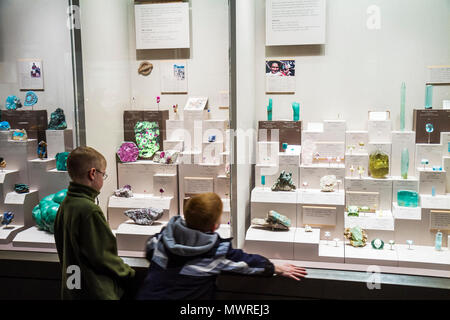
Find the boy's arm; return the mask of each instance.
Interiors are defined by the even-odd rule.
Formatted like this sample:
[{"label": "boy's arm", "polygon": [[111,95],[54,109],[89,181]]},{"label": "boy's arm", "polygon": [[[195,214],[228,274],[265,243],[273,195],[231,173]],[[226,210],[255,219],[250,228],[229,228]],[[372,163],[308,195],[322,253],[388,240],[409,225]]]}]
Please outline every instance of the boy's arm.
[{"label": "boy's arm", "polygon": [[97,272],[105,274],[119,280],[134,277],[135,271],[118,256],[116,240],[110,228],[101,212],[94,212],[86,216],[82,224],[82,230],[80,230],[80,249],[81,253],[90,265],[91,268]]},{"label": "boy's arm", "polygon": [[272,276],[275,271],[275,267],[273,263],[269,260],[261,255],[253,254],[246,254],[243,250],[239,249],[232,249],[230,243],[230,248],[227,253],[226,259],[230,261],[222,270],[225,271],[238,273],[251,275]]}]

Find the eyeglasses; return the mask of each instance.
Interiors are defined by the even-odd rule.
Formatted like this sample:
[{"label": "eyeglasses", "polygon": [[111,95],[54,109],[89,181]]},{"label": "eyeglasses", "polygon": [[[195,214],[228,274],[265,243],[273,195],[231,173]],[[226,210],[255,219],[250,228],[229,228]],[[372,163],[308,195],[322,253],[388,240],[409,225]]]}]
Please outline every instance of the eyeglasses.
[{"label": "eyeglasses", "polygon": [[95,169],[95,170],[103,175],[103,180],[106,180],[108,176],[108,174],[105,174],[107,173],[101,171],[97,169]]}]

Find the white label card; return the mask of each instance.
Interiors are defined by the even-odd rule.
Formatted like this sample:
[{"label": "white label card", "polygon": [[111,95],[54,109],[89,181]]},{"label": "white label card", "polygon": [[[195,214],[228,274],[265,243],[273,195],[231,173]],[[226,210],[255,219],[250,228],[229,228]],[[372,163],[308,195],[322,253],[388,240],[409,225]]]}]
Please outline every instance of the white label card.
[{"label": "white label card", "polygon": [[196,194],[211,192],[213,192],[214,186],[213,187],[214,182],[214,178],[198,177],[186,177],[184,178],[185,188],[185,193]]},{"label": "white label card", "polygon": [[306,224],[316,226],[336,226],[336,207],[327,207],[307,206],[303,206],[303,224]]},{"label": "white label card", "polygon": [[430,229],[437,229],[443,231],[450,231],[450,211],[436,210],[431,210],[430,213]]}]

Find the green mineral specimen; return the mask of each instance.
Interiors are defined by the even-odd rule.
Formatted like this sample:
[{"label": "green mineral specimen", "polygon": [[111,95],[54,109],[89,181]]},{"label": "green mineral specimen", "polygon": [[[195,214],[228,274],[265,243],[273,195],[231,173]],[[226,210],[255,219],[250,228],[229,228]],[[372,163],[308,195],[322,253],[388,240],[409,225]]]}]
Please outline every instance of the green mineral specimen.
[{"label": "green mineral specimen", "polygon": [[51,115],[50,121],[48,125],[48,129],[51,130],[63,130],[67,128],[67,124],[66,124],[64,112],[61,108],[57,108]]},{"label": "green mineral specimen", "polygon": [[50,232],[50,233],[54,233],[54,222],[60,205],[66,196],[67,194],[67,189],[65,189],[45,197],[36,205],[32,211],[32,216],[39,228],[39,229]]},{"label": "green mineral specimen", "polygon": [[56,169],[59,171],[67,171],[67,159],[69,155],[69,152],[60,152],[62,153],[57,153],[55,157],[56,159]]},{"label": "green mineral specimen", "polygon": [[352,228],[346,228],[344,234],[347,239],[350,240],[350,244],[355,247],[362,247],[366,245],[367,239],[367,235],[364,230],[363,230],[358,226],[356,226]]},{"label": "green mineral specimen", "polygon": [[151,158],[160,148],[160,133],[159,126],[157,122],[141,121],[137,122],[134,129],[136,141],[139,151],[139,156],[143,158]]},{"label": "green mineral specimen", "polygon": [[397,202],[399,206],[408,207],[418,207],[418,193],[414,191],[406,190],[399,190],[397,193]]},{"label": "green mineral specimen", "polygon": [[287,173],[283,170],[275,183],[270,190],[275,191],[291,191],[296,189],[296,187],[292,179],[292,173]]},{"label": "green mineral specimen", "polygon": [[374,178],[385,178],[386,176],[389,172],[389,156],[386,154],[380,151],[375,151],[374,153],[370,154],[369,159],[369,169],[370,175]]}]

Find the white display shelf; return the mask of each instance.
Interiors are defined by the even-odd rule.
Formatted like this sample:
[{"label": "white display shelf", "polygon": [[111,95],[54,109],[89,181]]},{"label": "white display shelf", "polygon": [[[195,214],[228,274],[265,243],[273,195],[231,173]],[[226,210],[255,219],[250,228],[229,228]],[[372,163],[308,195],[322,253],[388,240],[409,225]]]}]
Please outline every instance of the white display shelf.
[{"label": "white display shelf", "polygon": [[344,251],[344,247],[345,243],[342,241],[337,241],[337,247],[335,241],[331,240],[321,240],[319,244],[319,250],[318,257],[317,261],[326,262],[344,263],[345,259]]},{"label": "white display shelf", "polygon": [[408,244],[395,244],[398,254],[399,267],[418,268],[434,269],[445,270],[450,270],[450,252],[447,248],[443,247],[441,251],[436,251],[434,247],[430,246],[424,246],[412,245],[410,251]]},{"label": "white display shelf", "polygon": [[27,247],[48,248],[56,248],[54,234],[48,232],[40,229],[36,226],[32,226],[34,227],[29,228],[18,233],[12,242],[14,247]]},{"label": "white display shelf", "polygon": [[345,249],[345,263],[355,264],[359,264],[391,266],[398,266],[398,256],[395,245],[391,251],[389,244],[385,240],[384,248],[377,250],[372,247],[370,241],[367,241],[366,246],[362,247],[354,247],[347,243],[346,242]]},{"label": "white display shelf", "polygon": [[285,231],[273,231],[252,226],[247,231],[245,241],[244,250],[249,253],[259,254],[268,258],[293,260],[294,255],[294,241],[296,230],[296,228],[291,228]]},{"label": "white display shelf", "polygon": [[334,205],[345,205],[345,191],[342,185],[339,191],[329,192],[322,192],[321,190],[313,189],[304,189],[298,190],[299,196],[299,203],[306,204],[311,204]]},{"label": "white display shelf", "polygon": [[393,211],[392,211],[394,219],[409,220],[421,220],[421,212],[422,208],[420,207],[409,207],[399,206],[397,202],[393,202]]},{"label": "white display shelf", "polygon": [[0,227],[0,244],[6,244],[11,242],[17,234],[19,232],[25,228],[25,226],[23,225],[19,225],[11,224],[6,227]]},{"label": "white display shelf", "polygon": [[300,164],[300,154],[287,154],[283,152],[280,152],[278,155],[278,165],[282,167],[283,166],[299,166]]},{"label": "white display shelf", "polygon": [[161,231],[161,229],[167,224],[164,222],[157,221],[152,225],[141,225],[135,224],[132,220],[128,220],[123,223],[119,225],[115,233],[117,240],[117,244],[118,250],[141,251],[145,251],[146,243],[150,236],[152,236]]},{"label": "white display shelf", "polygon": [[133,194],[133,197],[128,198],[122,197],[111,196],[109,200],[108,207],[123,208],[143,208],[154,207],[168,210],[170,206],[170,203],[174,197],[159,196],[155,196],[146,194]]},{"label": "white display shelf", "polygon": [[394,219],[391,211],[384,210],[376,213],[360,213],[359,217],[353,216],[348,216],[348,212],[345,212],[345,218],[344,220],[345,228],[351,228],[357,226],[361,227],[363,229],[373,230],[390,231],[394,231]]},{"label": "white display shelf", "polygon": [[341,169],[345,170],[345,163],[337,163],[334,162],[330,163],[320,163],[302,164],[299,166],[302,168],[306,168],[310,169],[315,168],[319,168],[324,169],[322,168],[329,169]]},{"label": "white display shelf", "polygon": [[14,184],[16,184],[19,180],[19,171],[17,170],[8,170],[4,169],[6,170],[0,171],[0,201],[3,202],[3,200],[10,191],[11,193],[14,189]]},{"label": "white display shelf", "polygon": [[450,209],[450,194],[442,195],[438,195],[434,196],[426,194],[421,194],[420,197],[421,208],[432,209]]},{"label": "white display shelf", "polygon": [[290,204],[297,204],[297,198],[298,192],[292,191],[271,191],[270,187],[261,188],[263,187],[257,187],[252,190],[251,197],[251,202],[277,203]]},{"label": "white display shelf", "polygon": [[320,234],[320,229],[314,228],[313,227],[312,232],[305,232],[305,228],[296,228],[295,232],[294,241],[294,259],[297,260],[313,261],[318,259],[319,250]]},{"label": "white display shelf", "polygon": [[1,142],[5,141],[5,142],[11,139],[12,133],[12,131],[10,130],[6,130],[4,131],[0,131],[0,140]]},{"label": "white display shelf", "polygon": [[221,224],[217,230],[216,231],[219,235],[222,239],[229,238],[231,237],[231,230],[230,225],[226,224]]},{"label": "white display shelf", "polygon": [[34,189],[30,189],[29,192],[25,193],[18,193],[14,191],[7,193],[7,194],[5,198],[4,203],[8,205],[23,205],[27,199],[38,193],[38,190]]}]

